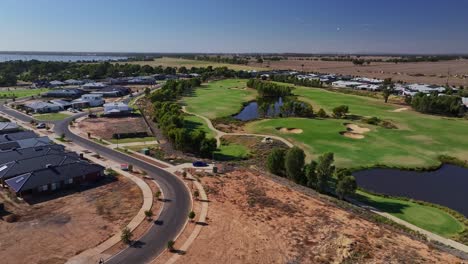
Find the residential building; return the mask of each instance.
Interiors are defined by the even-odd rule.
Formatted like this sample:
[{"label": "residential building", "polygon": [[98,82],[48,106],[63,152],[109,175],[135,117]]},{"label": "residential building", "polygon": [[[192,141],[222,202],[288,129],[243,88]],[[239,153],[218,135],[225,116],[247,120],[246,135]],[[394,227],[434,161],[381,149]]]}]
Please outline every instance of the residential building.
[{"label": "residential building", "polygon": [[56,80],[52,81],[49,83],[50,88],[51,87],[57,87],[66,85],[66,83]]},{"label": "residential building", "polygon": [[332,83],[332,86],[340,88],[354,88],[363,84],[359,82],[347,81],[336,81]]},{"label": "residential building", "polygon": [[105,97],[120,97],[125,96],[131,93],[131,92],[130,88],[121,86],[109,86],[104,88],[99,90],[100,91],[94,91],[90,93],[93,94],[102,94],[104,98]]},{"label": "residential building", "polygon": [[104,104],[104,114],[110,116],[118,116],[127,115],[131,114],[133,109],[128,106],[127,104],[120,102],[116,102],[112,103],[108,103]]},{"label": "residential building", "polygon": [[35,138],[38,136],[32,131],[20,131],[22,132],[18,132],[5,134],[0,135],[0,143],[2,143],[20,140],[31,138]]},{"label": "residential building", "polygon": [[52,144],[52,141],[46,136],[42,137],[34,138],[30,138],[14,141],[9,141],[1,143],[0,144],[0,151],[9,151],[17,149],[44,146]]},{"label": "residential building", "polygon": [[28,195],[60,189],[87,182],[95,181],[104,176],[104,167],[84,161],[79,161],[73,163],[56,166],[48,166],[42,169],[16,176],[5,181],[5,182],[9,189],[19,197],[23,197]]},{"label": "residential building", "polygon": [[72,106],[75,108],[84,108],[88,106],[91,107],[95,107],[102,106],[105,102],[102,94],[83,94],[79,99],[72,101]]},{"label": "residential building", "polygon": [[462,103],[467,109],[468,107],[468,97],[462,97]]},{"label": "residential building", "polygon": [[25,104],[24,107],[27,110],[36,113],[47,113],[58,112],[62,110],[60,106],[51,103],[39,101],[35,101],[37,102],[33,102]]},{"label": "residential building", "polygon": [[84,83],[84,81],[72,79],[69,79],[63,82],[66,83],[68,85],[83,85]]},{"label": "residential building", "polygon": [[429,93],[434,92],[442,93],[443,92],[446,90],[445,87],[437,86],[433,85],[421,84],[411,84],[406,87],[410,90],[410,91],[415,92]]},{"label": "residential building", "polygon": [[55,100],[54,100],[49,101],[53,104],[60,106],[62,110],[64,110],[70,108],[72,105],[70,101],[63,100],[57,99]]},{"label": "residential building", "polygon": [[10,122],[0,122],[0,134],[12,133],[20,131],[20,127],[16,124],[18,123]]},{"label": "residential building", "polygon": [[74,88],[69,88],[67,89],[63,89],[51,90],[41,95],[44,97],[64,98],[76,98],[80,97],[85,92],[80,89]]},{"label": "residential building", "polygon": [[89,82],[91,83],[87,83],[83,85],[82,86],[83,89],[101,89],[107,86],[107,85],[101,82]]},{"label": "residential building", "polygon": [[53,144],[49,144],[51,145],[46,145],[34,147],[12,149],[0,152],[0,164],[2,164],[13,161],[32,158],[34,157],[46,155],[51,154],[62,154],[66,153],[64,145]]}]

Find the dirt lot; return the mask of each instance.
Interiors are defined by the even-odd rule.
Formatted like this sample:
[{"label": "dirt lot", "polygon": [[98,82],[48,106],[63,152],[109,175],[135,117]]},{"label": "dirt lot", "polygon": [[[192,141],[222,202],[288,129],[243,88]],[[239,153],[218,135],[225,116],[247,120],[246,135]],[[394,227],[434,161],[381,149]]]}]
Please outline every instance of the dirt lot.
[{"label": "dirt lot", "polygon": [[33,263],[63,263],[69,258],[104,241],[120,230],[135,216],[142,204],[142,195],[140,189],[130,181],[122,177],[115,181],[108,181],[94,188],[73,193],[34,205],[28,205],[24,203],[11,203],[5,196],[5,192],[0,192],[0,202],[5,202],[6,210],[19,216],[19,221],[12,223],[0,220],[0,262],[4,264]]},{"label": "dirt lot", "polygon": [[[448,75],[450,76],[449,80],[449,84],[458,86],[461,85],[468,86],[468,77],[462,77],[468,74],[468,60],[458,60],[434,62],[402,63],[397,64],[393,63],[379,62],[374,62],[367,66],[356,66],[351,62],[341,62],[313,60],[301,60],[290,58],[289,60],[273,61],[269,62],[269,69],[286,69],[303,70],[312,72],[331,73],[378,78],[387,78],[391,77],[395,80],[411,83],[424,83],[442,85],[446,84]],[[366,57],[361,57],[364,59],[370,59]],[[417,76],[421,74],[425,76]],[[302,63],[305,66],[302,68]]]},{"label": "dirt lot", "polygon": [[301,194],[264,177],[260,177],[249,171],[237,171],[222,177],[203,177],[201,180],[209,194],[210,205],[207,225],[185,255],[180,259],[178,263],[460,263],[459,259],[446,253],[441,252],[423,243],[379,225],[368,221],[315,198]]},{"label": "dirt lot", "polygon": [[142,117],[133,117],[111,118],[104,118],[100,117],[102,118],[86,119],[78,124],[78,128],[85,133],[90,132],[92,136],[94,136],[105,139],[112,139],[112,135],[116,133],[146,132],[150,133]]}]

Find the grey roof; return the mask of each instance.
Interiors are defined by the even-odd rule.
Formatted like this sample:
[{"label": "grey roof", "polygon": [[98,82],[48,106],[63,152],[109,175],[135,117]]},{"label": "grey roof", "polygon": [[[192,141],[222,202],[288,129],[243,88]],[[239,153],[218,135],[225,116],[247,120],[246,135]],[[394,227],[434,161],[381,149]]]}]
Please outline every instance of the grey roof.
[{"label": "grey roof", "polygon": [[41,156],[32,157],[32,158],[13,161],[6,163],[0,165],[0,179],[8,179],[15,176],[26,173],[35,171],[46,168],[46,166],[59,166],[76,162],[80,160],[78,155],[74,153],[62,153],[58,154],[49,154]]},{"label": "grey roof", "polygon": [[31,190],[47,184],[56,183],[81,176],[89,175],[89,174],[101,172],[104,170],[104,167],[96,164],[91,164],[85,161],[80,161],[73,163],[67,164],[60,166],[53,166],[32,172],[20,175],[9,179],[5,181],[7,185],[17,193],[23,191]]},{"label": "grey roof", "polygon": [[52,141],[46,136],[42,137],[36,138],[29,138],[20,140],[1,143],[0,144],[0,151],[10,150],[13,149],[26,148],[40,146],[50,145]]},{"label": "grey roof", "polygon": [[24,105],[27,107],[36,110],[47,108],[55,109],[59,109],[60,107],[57,105],[45,102],[39,101],[35,102],[29,103]]},{"label": "grey roof", "polygon": [[39,156],[50,154],[61,154],[65,153],[65,148],[63,145],[55,144],[50,144],[52,145],[47,145],[35,147],[24,148],[11,150],[0,152],[0,164],[18,160],[27,159]]},{"label": "grey roof", "polygon": [[4,143],[7,142],[20,140],[37,137],[37,135],[32,131],[20,131],[22,132],[10,133],[0,135],[0,143]]},{"label": "grey roof", "polygon": [[16,124],[18,123],[10,122],[0,122],[0,133],[2,133],[2,131],[8,131],[15,130],[19,130],[20,127]]}]

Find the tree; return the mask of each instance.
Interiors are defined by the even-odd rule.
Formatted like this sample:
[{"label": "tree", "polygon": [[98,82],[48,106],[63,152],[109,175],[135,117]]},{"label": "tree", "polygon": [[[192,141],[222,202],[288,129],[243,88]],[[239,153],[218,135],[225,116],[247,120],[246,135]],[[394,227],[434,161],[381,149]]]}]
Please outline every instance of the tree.
[{"label": "tree", "polygon": [[200,195],[199,191],[197,190],[194,191],[194,196],[197,201]]},{"label": "tree", "polygon": [[317,116],[320,118],[327,118],[328,116],[326,113],[323,108],[319,108],[321,109],[317,112]]},{"label": "tree", "polygon": [[317,188],[317,181],[318,183],[316,168],[317,170],[317,163],[316,161],[312,161],[311,163],[305,166],[304,171],[307,181],[306,186],[312,188]]},{"label": "tree", "polygon": [[316,168],[317,178],[317,187],[316,185],[318,191],[322,192],[326,191],[329,181],[335,170],[335,166],[333,165],[334,159],[334,154],[332,153],[325,153],[318,158],[317,169]]},{"label": "tree", "polygon": [[149,87],[146,87],[144,90],[145,95],[148,99],[149,98],[151,91]]},{"label": "tree", "polygon": [[268,170],[272,173],[280,176],[284,174],[285,166],[285,150],[280,148],[276,148],[272,150],[268,156],[267,161],[267,166]]},{"label": "tree", "polygon": [[132,239],[133,235],[128,227],[126,227],[122,230],[121,237],[121,241],[126,244],[130,244]]},{"label": "tree", "polygon": [[88,132],[87,133],[88,138],[91,138],[91,134],[92,133]]},{"label": "tree", "polygon": [[193,222],[193,218],[194,219],[196,215],[194,211],[190,211],[188,215],[188,218],[191,219],[189,220]]},{"label": "tree", "polygon": [[128,166],[128,171],[131,172],[133,171],[133,166],[134,165],[130,164]]},{"label": "tree", "polygon": [[146,217],[148,221],[151,220],[152,216],[153,216],[153,212],[151,210],[147,210],[144,212]]},{"label": "tree", "polygon": [[333,114],[335,118],[344,118],[349,111],[349,110],[348,106],[344,105],[340,105],[342,106],[335,107],[333,110]]},{"label": "tree", "polygon": [[287,177],[295,182],[300,184],[304,184],[305,180],[303,176],[303,169],[305,161],[305,155],[303,150],[297,147],[292,147],[286,152],[285,157],[285,168]]},{"label": "tree", "polygon": [[338,181],[336,189],[336,193],[340,199],[344,199],[344,197],[350,195],[354,194],[357,188],[357,184],[355,178],[352,176],[345,176],[340,180]]},{"label": "tree", "polygon": [[384,98],[385,103],[387,103],[390,96],[394,91],[394,84],[391,78],[388,78],[384,80],[382,93]]},{"label": "tree", "polygon": [[175,242],[173,240],[171,240],[167,242],[167,249],[171,252],[175,251],[174,250],[174,248]]},{"label": "tree", "polygon": [[161,195],[161,191],[158,190],[155,194],[155,198],[158,200],[159,200]]}]

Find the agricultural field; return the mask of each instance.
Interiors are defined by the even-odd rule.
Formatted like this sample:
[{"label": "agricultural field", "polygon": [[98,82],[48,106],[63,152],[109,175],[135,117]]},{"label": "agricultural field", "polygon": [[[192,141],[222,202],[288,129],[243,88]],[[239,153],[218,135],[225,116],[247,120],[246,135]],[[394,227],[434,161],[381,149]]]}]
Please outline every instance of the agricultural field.
[{"label": "agricultural field", "polygon": [[235,114],[241,110],[243,103],[254,99],[257,94],[255,90],[246,87],[246,80],[238,79],[226,79],[228,80],[216,81],[205,84],[195,90],[192,95],[184,97],[181,102],[185,105],[187,110],[192,113],[198,114],[206,117],[212,119],[229,116]]},{"label": "agricultural field", "polygon": [[14,88],[9,88],[7,89],[0,89],[0,99],[3,98],[20,98],[34,96],[39,95],[48,91],[50,90],[46,88],[38,89],[26,89],[22,88],[18,89]]},{"label": "agricultural field", "polygon": [[175,67],[179,68],[184,66],[189,69],[193,67],[206,67],[210,66],[214,67],[226,67],[230,69],[237,70],[246,70],[244,71],[253,70],[260,70],[265,69],[264,67],[252,66],[232,64],[225,63],[221,63],[206,61],[194,60],[178,58],[166,57],[161,58],[157,58],[152,61],[141,61],[127,62],[130,64],[149,65],[153,67],[159,66],[168,67]]},{"label": "agricultural field", "polygon": [[[341,105],[348,105],[352,115],[367,117],[376,117],[390,122],[397,126],[397,129],[390,129],[379,126],[370,125],[355,121],[340,119],[311,119],[289,118],[263,120],[246,124],[246,130],[250,132],[272,134],[285,137],[305,149],[311,159],[325,152],[333,152],[337,161],[337,165],[341,167],[352,167],[371,166],[380,164],[403,167],[426,167],[439,164],[438,156],[443,154],[453,156],[463,160],[468,160],[468,142],[464,131],[468,131],[468,120],[427,115],[422,114],[390,104],[384,104],[383,101],[365,97],[336,93],[320,89],[297,87],[294,92],[301,100],[311,103],[316,111],[322,107],[329,115],[334,107]],[[351,123],[360,128],[365,128],[365,132],[357,138],[347,137],[341,133],[349,130],[344,123]],[[286,133],[279,128],[300,129],[302,133]]]}]

